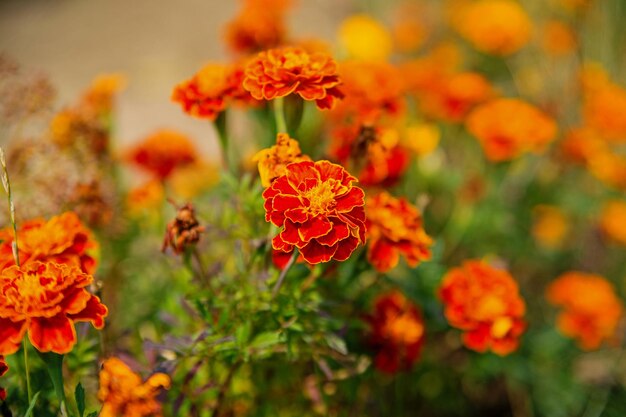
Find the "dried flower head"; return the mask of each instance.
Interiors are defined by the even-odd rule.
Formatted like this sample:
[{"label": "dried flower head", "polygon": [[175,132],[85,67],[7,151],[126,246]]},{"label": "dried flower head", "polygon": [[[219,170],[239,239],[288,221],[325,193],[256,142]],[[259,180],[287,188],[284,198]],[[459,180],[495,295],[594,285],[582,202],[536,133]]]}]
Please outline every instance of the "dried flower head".
[{"label": "dried flower head", "polygon": [[417,306],[409,300],[401,293],[396,291],[378,296],[376,300],[373,314],[365,317],[371,326],[369,342],[376,352],[374,363],[377,369],[383,372],[392,373],[410,369],[418,358],[424,341],[425,329],[423,318]]},{"label": "dried flower head", "polygon": [[253,161],[258,162],[258,168],[261,179],[262,185],[267,188],[271,185],[272,181],[285,173],[285,167],[292,162],[311,161],[307,155],[303,155],[298,144],[297,140],[290,138],[288,134],[282,133],[278,133],[276,140],[276,144],[267,149],[263,149],[253,156]]},{"label": "dried flower head", "polygon": [[20,266],[12,266],[0,271],[0,354],[12,354],[18,350],[26,331],[33,346],[42,352],[52,352],[63,354],[70,352],[77,340],[74,322],[90,321],[96,329],[102,329],[108,311],[99,298],[89,293],[86,289],[93,280],[92,276],[83,272],[77,267],[48,262],[33,261]]},{"label": "dried flower head", "polygon": [[285,252],[289,252],[297,248],[306,262],[313,264],[333,260],[346,261],[359,244],[365,243],[365,230],[364,191],[352,184],[356,179],[341,166],[325,161],[304,161],[289,164],[285,169],[285,174],[276,179],[264,192],[266,220],[281,228],[280,233],[272,241],[273,248]]},{"label": "dried flower head", "polygon": [[613,341],[616,337],[618,323],[623,313],[623,304],[616,294],[613,285],[602,276],[578,272],[567,272],[559,277],[546,288],[546,296],[549,302],[563,309],[557,318],[557,326],[562,333],[569,337],[574,338],[582,349],[590,350],[599,348],[603,341]]},{"label": "dried flower head", "polygon": [[464,331],[463,342],[467,348],[480,352],[490,350],[499,355],[506,355],[516,350],[518,346],[520,336],[524,332],[526,324],[523,318],[525,311],[525,304],[519,293],[518,286],[512,276],[505,270],[494,268],[485,262],[477,260],[468,260],[460,267],[451,269],[444,277],[439,291],[439,295],[445,306],[445,317],[451,325]]},{"label": "dried flower head", "polygon": [[[516,99],[495,99],[479,106],[470,113],[466,121],[466,128],[480,143],[488,160],[496,162],[514,159],[526,152],[541,152],[549,142],[556,138],[557,126],[554,120],[535,107],[523,101]],[[515,115],[514,119],[510,115]]]},{"label": "dried flower head", "polygon": [[168,247],[171,247],[175,254],[179,254],[183,253],[185,249],[197,243],[205,229],[201,226],[196,217],[194,208],[189,202],[181,207],[177,208],[176,218],[168,223],[162,247],[162,252],[166,251]]},{"label": "dried flower head", "polygon": [[245,69],[244,87],[256,100],[270,100],[294,94],[298,95],[305,100],[315,101],[318,108],[323,109],[331,109],[336,101],[343,98],[343,93],[339,90],[340,80],[337,70],[337,65],[331,57],[322,53],[308,53],[303,48],[285,47],[261,52],[255,57],[250,60]]},{"label": "dried flower head", "polygon": [[98,398],[103,405],[99,415],[101,417],[162,417],[162,407],[157,398],[162,389],[169,389],[171,382],[169,375],[161,373],[156,373],[150,376],[145,382],[123,362],[119,359],[113,357],[104,361],[99,375],[100,385],[98,393]]},{"label": "dried flower head", "polygon": [[385,272],[395,267],[399,263],[400,254],[404,255],[409,266],[414,267],[424,260],[430,259],[431,255],[430,248],[432,241],[423,228],[423,222],[421,214],[418,209],[403,198],[396,198],[384,191],[374,196],[366,198],[366,222],[368,245],[368,261],[380,272]]}]

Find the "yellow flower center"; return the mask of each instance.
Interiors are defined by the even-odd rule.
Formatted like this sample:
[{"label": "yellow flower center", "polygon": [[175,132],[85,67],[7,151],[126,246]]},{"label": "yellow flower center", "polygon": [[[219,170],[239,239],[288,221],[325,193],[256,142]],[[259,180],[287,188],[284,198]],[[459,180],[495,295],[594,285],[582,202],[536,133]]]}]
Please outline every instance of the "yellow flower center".
[{"label": "yellow flower center", "polygon": [[313,216],[316,216],[322,214],[326,214],[332,210],[336,204],[335,198],[337,194],[337,190],[341,187],[343,187],[339,181],[330,178],[329,180],[321,183],[305,192],[303,196],[309,200],[308,213]]},{"label": "yellow flower center", "polygon": [[505,336],[511,329],[513,325],[512,319],[508,317],[500,317],[494,321],[491,327],[491,335],[495,338],[501,338]]},{"label": "yellow flower center", "polygon": [[422,337],[424,330],[423,326],[408,313],[404,313],[395,317],[390,317],[385,324],[384,333],[392,340],[397,343],[406,344],[415,343]]}]

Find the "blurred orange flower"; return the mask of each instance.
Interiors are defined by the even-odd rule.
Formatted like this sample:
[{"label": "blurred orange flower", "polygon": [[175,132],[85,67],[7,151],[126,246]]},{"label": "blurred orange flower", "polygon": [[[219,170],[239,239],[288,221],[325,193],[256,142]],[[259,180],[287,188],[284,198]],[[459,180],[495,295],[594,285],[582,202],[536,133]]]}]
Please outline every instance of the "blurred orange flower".
[{"label": "blurred orange flower", "polygon": [[399,263],[400,254],[404,255],[409,266],[414,267],[424,260],[430,259],[431,253],[429,248],[432,244],[432,239],[428,236],[423,228],[423,222],[421,214],[418,209],[403,198],[396,198],[384,191],[374,196],[366,198],[366,223],[368,246],[368,261],[380,272],[385,272],[395,267]]},{"label": "blurred orange flower", "polygon": [[82,103],[93,111],[99,114],[105,114],[111,112],[113,105],[113,101],[116,94],[124,89],[126,85],[126,80],[124,76],[120,74],[103,74],[98,76],[94,79],[89,87],[84,93],[82,97]]},{"label": "blurred orange flower", "polygon": [[[43,219],[34,219],[23,223],[18,230],[19,261],[23,265],[36,261],[51,262],[77,267],[87,274],[94,274],[98,264],[93,254],[99,248],[91,233],[81,222],[77,215],[73,212],[66,212],[47,221]],[[15,264],[12,253],[12,247],[14,240],[13,228],[0,229],[0,271]]]},{"label": "blurred orange flower", "polygon": [[338,42],[340,46],[347,54],[349,58],[361,60],[384,61],[388,58],[392,51],[392,37],[388,29],[378,21],[372,17],[364,14],[359,14],[350,16],[342,21],[339,27],[338,34]]},{"label": "blurred orange flower", "polygon": [[541,245],[548,248],[556,248],[560,247],[568,233],[569,229],[569,221],[561,209],[555,206],[540,205],[534,208],[534,221],[532,229],[532,234],[535,240]]},{"label": "blurred orange flower", "polygon": [[[9,368],[3,356],[1,354],[0,357],[0,377],[4,375],[5,375]],[[5,388],[1,387],[0,388],[0,401],[2,401],[6,400],[6,396],[7,394]]]},{"label": "blurred orange flower", "polygon": [[232,51],[236,53],[245,55],[276,47],[282,45],[286,39],[286,31],[284,22],[285,18],[285,14],[291,4],[291,0],[244,0],[243,5],[239,13],[226,27],[226,40],[227,44]]},{"label": "blurred orange flower", "polygon": [[445,316],[451,325],[464,331],[463,342],[468,348],[480,352],[490,350],[499,355],[506,355],[516,350],[519,343],[519,338],[526,328],[526,324],[523,318],[525,311],[525,304],[519,293],[518,285],[513,278],[507,271],[493,267],[483,261],[477,260],[468,260],[460,267],[451,269],[444,277],[438,294],[445,305]]},{"label": "blurred orange flower", "polygon": [[518,51],[531,40],[532,22],[524,9],[515,0],[475,0],[461,5],[458,11],[454,12],[453,25],[459,33],[477,49],[486,53],[498,55],[509,55]]},{"label": "blurred orange flower", "polygon": [[19,348],[26,331],[34,347],[42,352],[52,352],[63,354],[70,352],[77,340],[74,322],[89,321],[98,329],[103,328],[107,310],[97,297],[88,292],[86,288],[93,280],[92,276],[81,272],[76,266],[60,265],[55,263],[34,261],[23,265],[9,267],[0,272],[0,354],[14,354]]},{"label": "blurred orange flower", "polygon": [[[502,98],[490,101],[474,109],[466,119],[466,129],[478,139],[488,160],[496,162],[514,159],[526,152],[541,152],[549,142],[555,138],[557,131],[557,126],[554,120],[535,107],[523,101],[516,99],[506,99]],[[510,115],[515,115],[514,119]]]},{"label": "blurred orange flower", "polygon": [[567,272],[559,277],[546,288],[546,296],[549,302],[563,308],[557,319],[557,326],[564,335],[576,339],[579,346],[585,350],[597,349],[604,340],[610,341],[615,338],[618,323],[623,313],[623,304],[617,296],[611,283],[604,278],[598,275],[576,272]]},{"label": "blurred orange flower", "polygon": [[369,342],[376,352],[374,363],[376,368],[383,372],[392,373],[410,369],[418,358],[424,341],[425,329],[423,318],[417,306],[397,290],[380,296],[376,300],[373,314],[365,317],[371,326]]},{"label": "blurred orange flower", "polygon": [[610,200],[605,205],[602,211],[600,222],[601,228],[604,234],[619,244],[626,245],[626,201],[620,200]]},{"label": "blurred orange flower", "polygon": [[609,150],[592,155],[588,162],[587,167],[590,172],[597,178],[608,185],[615,187],[621,190],[626,190],[626,159],[624,156],[613,153],[609,148]]},{"label": "blurred orange flower", "polygon": [[297,140],[290,138],[288,134],[284,133],[278,133],[276,140],[276,144],[266,149],[260,151],[253,156],[253,161],[258,162],[258,168],[262,184],[266,188],[270,186],[273,180],[285,173],[285,167],[292,162],[311,161],[307,155],[303,155],[298,144]]},{"label": "blurred orange flower", "polygon": [[594,129],[605,138],[612,141],[620,143],[626,142],[626,118],[623,116],[626,112],[626,90],[620,86],[610,81],[607,75],[602,69],[598,69],[594,75],[593,70],[583,74],[583,114],[586,125]]},{"label": "blurred orange flower", "polygon": [[103,404],[99,417],[162,417],[162,407],[156,398],[162,389],[169,389],[171,382],[169,375],[161,373],[155,373],[144,382],[139,375],[135,373],[123,362],[119,359],[113,357],[104,361],[99,375],[100,387],[98,394],[98,398]]},{"label": "blurred orange flower", "polygon": [[170,130],[163,129],[155,132],[147,137],[128,151],[126,157],[128,160],[144,170],[151,173],[160,180],[166,179],[176,168],[194,163],[198,159],[197,152],[191,140],[186,135]]},{"label": "blurred orange flower", "polygon": [[551,20],[546,23],[543,29],[543,48],[550,54],[557,56],[565,55],[572,52],[575,49],[577,42],[575,33],[571,27],[565,23],[557,20]]},{"label": "blurred orange flower", "polygon": [[283,229],[275,236],[272,243],[274,249],[289,252],[296,247],[306,262],[313,264],[333,260],[346,261],[359,244],[365,244],[365,228],[364,191],[352,184],[356,179],[341,166],[325,161],[303,161],[289,164],[285,169],[285,174],[276,179],[264,192],[266,220]]},{"label": "blurred orange flower", "polygon": [[564,139],[560,144],[563,155],[569,160],[576,163],[586,164],[596,156],[608,151],[606,142],[600,136],[596,131],[588,127],[579,127],[571,130],[567,133]]},{"label": "blurred orange flower", "polygon": [[127,196],[126,201],[127,206],[131,214],[137,214],[145,210],[155,209],[161,206],[165,198],[165,192],[161,181],[154,179],[145,183],[130,190]]},{"label": "blurred orange flower", "polygon": [[339,90],[340,80],[337,70],[337,65],[330,56],[320,53],[308,53],[303,48],[287,47],[260,52],[255,58],[250,60],[245,69],[244,87],[257,100],[270,100],[294,94],[298,95],[305,100],[314,100],[319,109],[331,109],[334,105],[336,100],[343,98],[343,93]]},{"label": "blurred orange flower", "polygon": [[172,100],[180,104],[185,112],[193,117],[215,120],[219,114],[225,110],[230,103],[254,105],[257,103],[248,92],[243,89],[243,82],[244,74],[242,66],[216,63],[210,63],[205,66],[196,74],[192,78],[181,83],[174,88],[172,95]]}]

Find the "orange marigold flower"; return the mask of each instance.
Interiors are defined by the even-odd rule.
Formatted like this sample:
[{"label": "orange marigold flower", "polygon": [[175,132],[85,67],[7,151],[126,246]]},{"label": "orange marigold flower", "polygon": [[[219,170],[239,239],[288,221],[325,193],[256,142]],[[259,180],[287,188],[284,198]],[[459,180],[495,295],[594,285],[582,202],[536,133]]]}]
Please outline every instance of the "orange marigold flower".
[{"label": "orange marigold flower", "polygon": [[171,382],[169,375],[161,373],[156,373],[150,376],[145,382],[123,362],[119,359],[113,357],[104,361],[99,376],[100,387],[98,393],[98,398],[103,404],[99,417],[162,417],[162,407],[156,398],[162,389],[169,389]]},{"label": "orange marigold flower", "polygon": [[330,109],[334,106],[335,101],[343,98],[343,93],[339,90],[340,80],[337,70],[337,65],[331,57],[322,53],[308,53],[303,48],[287,47],[262,51],[246,65],[243,86],[257,100],[270,100],[294,94],[298,94],[303,100],[314,100],[319,109]]},{"label": "orange marigold flower", "polygon": [[595,154],[588,160],[587,165],[589,172],[601,181],[608,185],[615,187],[621,190],[626,190],[626,159],[624,156],[613,153],[609,148],[606,151]]},{"label": "orange marigold flower", "polygon": [[557,326],[564,335],[575,339],[580,347],[585,350],[597,349],[605,341],[612,341],[615,337],[618,324],[623,312],[623,304],[616,294],[613,285],[603,277],[597,275],[571,271],[564,274],[559,277],[546,288],[546,296],[549,302],[563,308],[557,319]]},{"label": "orange marigold flower", "polygon": [[289,0],[244,0],[244,4],[240,12],[226,27],[226,40],[228,45],[233,52],[245,55],[276,47],[284,43],[286,39],[286,31],[284,22],[285,18],[285,14],[291,3]]},{"label": "orange marigold flower", "polygon": [[519,293],[518,286],[514,279],[507,271],[495,268],[480,260],[468,260],[460,267],[451,269],[444,277],[438,294],[445,305],[445,316],[451,325],[464,331],[463,342],[467,348],[480,352],[490,350],[499,355],[506,355],[516,350],[519,343],[519,338],[525,329],[526,325],[523,319],[525,311],[525,304]]},{"label": "orange marigold flower", "polygon": [[575,33],[571,27],[565,23],[557,20],[552,20],[547,22],[543,29],[543,47],[548,53],[557,56],[565,55],[572,52],[576,46],[577,42]]},{"label": "orange marigold flower", "polygon": [[285,174],[276,179],[264,192],[266,220],[282,228],[279,234],[274,237],[272,244],[274,249],[289,252],[296,247],[306,262],[313,264],[333,260],[346,261],[357,246],[365,242],[365,230],[364,191],[352,184],[356,179],[341,166],[325,161],[303,161],[289,164],[285,169]]},{"label": "orange marigold flower", "polygon": [[515,0],[479,0],[469,2],[461,8],[454,18],[453,24],[457,31],[477,49],[483,52],[498,55],[509,55],[518,51],[531,40],[532,22],[524,9]]},{"label": "orange marigold flower", "polygon": [[248,92],[243,89],[243,80],[244,76],[243,67],[236,65],[231,65],[215,63],[210,63],[205,66],[196,74],[192,78],[181,83],[174,88],[172,95],[172,100],[180,104],[185,112],[193,117],[215,120],[219,114],[225,110],[230,103],[253,105],[257,103]]},{"label": "orange marigold flower", "polygon": [[307,155],[303,155],[298,144],[297,140],[290,138],[288,134],[284,133],[278,133],[276,140],[276,145],[269,147],[271,148],[261,150],[253,157],[253,161],[258,162],[258,168],[263,187],[269,187],[272,181],[285,173],[285,167],[292,162],[311,161]]},{"label": "orange marigold flower", "polygon": [[392,51],[393,43],[392,37],[389,31],[385,26],[375,19],[365,14],[356,14],[348,17],[342,21],[338,30],[338,40],[339,44],[349,57],[354,59],[374,61],[384,61],[388,58]]},{"label": "orange marigold flower", "polygon": [[88,89],[84,93],[82,99],[82,103],[90,108],[99,114],[105,114],[110,112],[113,106],[113,101],[116,94],[125,88],[126,80],[124,76],[120,74],[103,74],[95,78]]},{"label": "orange marigold flower", "polygon": [[588,84],[584,86],[583,109],[583,113],[586,125],[596,130],[604,137],[609,140],[620,143],[626,143],[626,122],[624,115],[626,112],[626,90],[620,86],[608,80],[603,82],[599,80],[595,82],[588,80],[582,80]]},{"label": "orange marigold flower", "polygon": [[563,156],[573,163],[587,164],[593,158],[598,155],[607,151],[607,144],[594,129],[587,127],[579,127],[569,131],[560,145]]},{"label": "orange marigold flower", "polygon": [[126,205],[131,214],[138,214],[147,210],[150,211],[156,211],[163,203],[165,199],[165,192],[162,184],[158,179],[153,179],[141,185],[137,186],[130,190],[126,198]]},{"label": "orange marigold flower", "polygon": [[[7,372],[9,368],[3,356],[1,354],[0,357],[0,377],[4,375]],[[0,387],[0,401],[2,401],[6,400],[6,390],[2,387]]]},{"label": "orange marigold flower", "polygon": [[[540,152],[556,137],[557,127],[555,121],[535,107],[523,101],[516,99],[496,99],[479,106],[470,113],[466,121],[466,127],[471,134],[475,136],[480,143],[489,161],[503,161],[513,159],[526,152]],[[512,119],[511,115],[516,115]]]},{"label": "orange marigold flower", "polygon": [[[92,253],[99,248],[91,233],[81,222],[77,215],[73,212],[66,212],[47,221],[43,219],[34,219],[23,223],[18,231],[19,258],[22,265],[35,261],[50,262],[79,267],[84,273],[93,274],[97,267],[97,262]],[[13,228],[0,229],[0,270],[15,264],[12,254],[12,245],[14,241]]]},{"label": "orange marigold flower", "polygon": [[600,225],[604,234],[614,241],[623,245],[626,245],[626,201],[620,200],[611,200],[605,204],[601,214]]},{"label": "orange marigold flower", "polygon": [[397,290],[380,296],[376,300],[373,314],[365,317],[371,327],[369,342],[377,352],[374,361],[376,368],[383,372],[394,373],[404,369],[409,370],[418,358],[424,341],[425,329],[424,322],[420,311],[416,305],[409,300]]},{"label": "orange marigold flower", "polygon": [[70,352],[77,340],[74,322],[89,321],[98,329],[103,328],[107,310],[97,297],[88,292],[86,288],[93,280],[92,276],[84,273],[74,266],[62,265],[50,262],[45,263],[37,261],[20,266],[13,266],[0,271],[0,354],[12,354],[18,350],[26,331],[34,347],[43,352],[52,352],[63,354]]},{"label": "orange marigold flower", "polygon": [[385,62],[347,61],[339,64],[339,73],[343,82],[342,90],[345,94],[345,98],[333,111],[331,115],[334,119],[342,121],[346,119],[355,124],[361,123],[368,124],[376,123],[381,117],[386,116],[398,117],[403,115],[406,105],[406,101],[403,95],[404,91],[404,84],[397,68]]},{"label": "orange marigold flower", "polygon": [[194,163],[198,159],[196,149],[191,140],[186,135],[170,130],[163,129],[155,132],[147,137],[141,142],[127,152],[127,159],[142,169],[151,173],[161,180],[166,179],[176,168]]},{"label": "orange marigold flower", "polygon": [[532,229],[532,234],[535,240],[541,245],[548,248],[557,248],[561,246],[568,233],[570,225],[568,219],[561,209],[555,206],[540,205],[534,208],[534,221]]},{"label": "orange marigold flower", "polygon": [[366,198],[366,223],[368,246],[368,261],[380,272],[385,272],[395,267],[399,263],[400,254],[404,255],[409,266],[414,267],[424,260],[430,259],[431,253],[429,248],[432,244],[432,239],[428,236],[423,228],[423,222],[421,214],[418,209],[403,198],[395,198],[385,191],[375,196]]}]

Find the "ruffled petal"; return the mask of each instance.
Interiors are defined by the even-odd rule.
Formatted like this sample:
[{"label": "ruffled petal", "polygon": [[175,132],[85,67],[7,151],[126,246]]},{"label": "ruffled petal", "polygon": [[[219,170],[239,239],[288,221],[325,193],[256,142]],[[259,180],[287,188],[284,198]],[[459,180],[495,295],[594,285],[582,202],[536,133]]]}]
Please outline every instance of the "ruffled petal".
[{"label": "ruffled petal", "polygon": [[26,321],[22,321],[14,322],[7,318],[0,318],[0,355],[9,355],[14,353],[19,350],[19,348],[26,330]]},{"label": "ruffled petal", "polygon": [[29,325],[29,338],[34,347],[41,352],[54,352],[60,354],[64,354],[70,352],[76,342],[76,332],[72,321],[62,314],[51,318],[32,318]]}]

